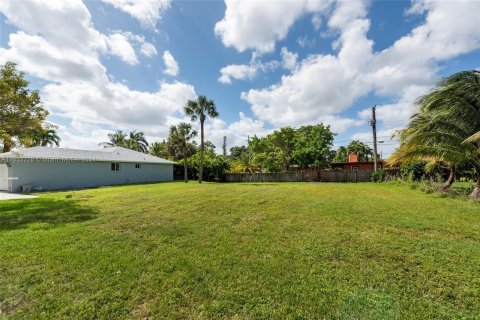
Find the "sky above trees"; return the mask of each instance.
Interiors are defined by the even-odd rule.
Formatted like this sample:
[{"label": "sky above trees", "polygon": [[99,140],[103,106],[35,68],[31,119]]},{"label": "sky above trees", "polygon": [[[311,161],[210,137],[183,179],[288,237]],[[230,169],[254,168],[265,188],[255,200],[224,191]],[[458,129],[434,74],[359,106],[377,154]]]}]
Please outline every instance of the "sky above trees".
[{"label": "sky above trees", "polygon": [[[221,148],[223,136],[227,136],[229,146],[245,144],[248,136],[262,136],[279,127],[290,125],[295,127],[322,122],[330,125],[336,134],[335,145],[347,145],[353,138],[370,144],[371,136],[369,125],[370,107],[374,104],[383,104],[377,108],[379,140],[387,141],[392,132],[405,126],[412,112],[415,98],[427,92],[437,79],[461,70],[480,68],[480,1],[274,1],[183,1],[153,0],[137,2],[128,0],[79,1],[7,1],[0,1],[0,64],[10,60],[18,63],[18,68],[26,72],[32,89],[38,89],[50,113],[48,120],[58,125],[63,147],[94,149],[112,130],[145,131],[148,141],[160,141],[168,136],[168,127],[182,121],[190,122],[183,112],[186,101],[202,94],[215,101],[220,117],[206,123],[206,138]],[[380,153],[389,154],[395,146],[391,141],[379,145]]]}]

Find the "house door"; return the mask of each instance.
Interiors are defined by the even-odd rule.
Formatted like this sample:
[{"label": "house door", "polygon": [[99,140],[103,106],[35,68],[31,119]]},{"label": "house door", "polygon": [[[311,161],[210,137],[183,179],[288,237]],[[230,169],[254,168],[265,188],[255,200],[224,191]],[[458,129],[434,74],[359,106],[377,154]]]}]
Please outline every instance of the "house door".
[{"label": "house door", "polygon": [[0,191],[8,191],[8,168],[6,164],[0,164]]}]

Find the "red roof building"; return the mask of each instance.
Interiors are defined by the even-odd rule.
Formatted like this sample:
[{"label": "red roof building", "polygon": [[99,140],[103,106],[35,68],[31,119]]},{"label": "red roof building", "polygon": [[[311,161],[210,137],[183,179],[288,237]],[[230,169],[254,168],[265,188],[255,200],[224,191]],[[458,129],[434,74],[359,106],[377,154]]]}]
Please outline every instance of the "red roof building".
[{"label": "red roof building", "polygon": [[[352,152],[349,156],[348,162],[343,162],[331,163],[331,165],[332,169],[337,170],[344,170],[348,171],[361,170],[373,170],[374,168],[374,162],[372,161],[358,161],[358,157],[356,153]],[[378,161],[377,164],[378,169],[380,169],[384,167],[384,161]]]}]

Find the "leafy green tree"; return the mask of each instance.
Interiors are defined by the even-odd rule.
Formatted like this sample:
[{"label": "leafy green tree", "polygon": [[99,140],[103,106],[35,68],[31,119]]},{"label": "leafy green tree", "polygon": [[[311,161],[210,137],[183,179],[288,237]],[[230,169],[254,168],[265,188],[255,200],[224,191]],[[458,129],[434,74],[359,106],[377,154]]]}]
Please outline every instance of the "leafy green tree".
[{"label": "leafy green tree", "polygon": [[[204,166],[203,168],[206,180],[211,181],[219,181],[225,172],[229,170],[230,166],[230,162],[228,158],[222,155],[215,155],[211,153],[204,153]],[[198,153],[192,156],[192,163],[193,167],[198,175],[200,171],[200,156]]]},{"label": "leafy green tree", "polygon": [[238,160],[242,158],[242,156],[248,152],[248,150],[246,146],[242,145],[243,146],[235,146],[231,148],[230,149],[230,158],[233,160]]},{"label": "leafy green tree", "polygon": [[201,140],[200,151],[200,158],[199,179],[199,183],[203,182],[202,181],[203,173],[203,169],[204,149],[205,151],[204,142],[204,124],[207,118],[208,117],[213,118],[218,117],[219,114],[216,108],[215,104],[213,100],[209,99],[205,96],[200,96],[195,100],[189,100],[186,105],[184,109],[185,113],[190,116],[192,121],[200,121]]},{"label": "leafy green tree", "polygon": [[331,150],[333,145],[334,135],[330,130],[330,127],[319,123],[318,125],[302,126],[295,132],[294,141],[294,147],[292,155],[295,163],[302,169],[312,166],[319,168],[324,168],[328,167],[333,154]]},{"label": "leafy green tree", "polygon": [[252,137],[249,141],[248,149],[251,150],[253,157],[253,162],[264,171],[271,172],[288,170],[288,169],[293,163],[293,158],[292,156],[294,144],[293,142],[295,134],[295,129],[288,127],[283,127],[264,137],[260,138],[256,136]]},{"label": "leafy green tree", "polygon": [[155,142],[149,145],[149,154],[153,155],[154,156],[166,159],[170,159],[174,157],[173,156],[170,152],[169,147],[166,141],[164,140],[161,142]]},{"label": "leafy green tree", "polygon": [[17,71],[15,62],[8,62],[0,68],[0,140],[3,146],[3,152],[8,152],[19,142],[31,140],[31,132],[39,132],[43,129],[42,125],[49,112],[44,108],[41,100],[38,91],[32,91],[28,89],[29,82],[24,79],[25,73]]},{"label": "leafy green tree", "polygon": [[212,155],[213,157],[215,154],[215,150],[216,146],[211,142],[212,141],[206,140],[204,144],[205,153],[208,153]]},{"label": "leafy green tree", "polygon": [[197,131],[193,130],[191,124],[185,123],[181,123],[176,126],[170,126],[170,134],[169,139],[177,145],[181,146],[182,150],[184,169],[184,178],[185,182],[188,182],[188,144],[193,138],[197,136]]}]

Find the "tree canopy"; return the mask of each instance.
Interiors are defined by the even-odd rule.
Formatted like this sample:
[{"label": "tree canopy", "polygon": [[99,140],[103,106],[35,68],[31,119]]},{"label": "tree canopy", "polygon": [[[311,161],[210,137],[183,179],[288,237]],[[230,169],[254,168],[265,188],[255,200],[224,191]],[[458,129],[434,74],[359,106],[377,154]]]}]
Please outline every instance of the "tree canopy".
[{"label": "tree canopy", "polygon": [[248,142],[248,146],[231,147],[231,157],[234,161],[231,166],[232,170],[243,172],[259,171],[270,172],[287,171],[291,166],[295,165],[302,169],[310,167],[325,168],[328,166],[333,154],[331,149],[333,145],[334,134],[331,132],[330,127],[322,124],[303,126],[297,129],[290,127],[284,127],[274,131],[270,134],[264,137],[253,136]]},{"label": "tree canopy", "polygon": [[0,141],[3,146],[3,152],[7,152],[20,143],[20,145],[32,140],[32,133],[37,132],[41,132],[45,129],[42,126],[49,112],[44,107],[38,91],[28,89],[29,82],[24,79],[24,73],[17,70],[14,62],[8,62],[0,68]]}]

